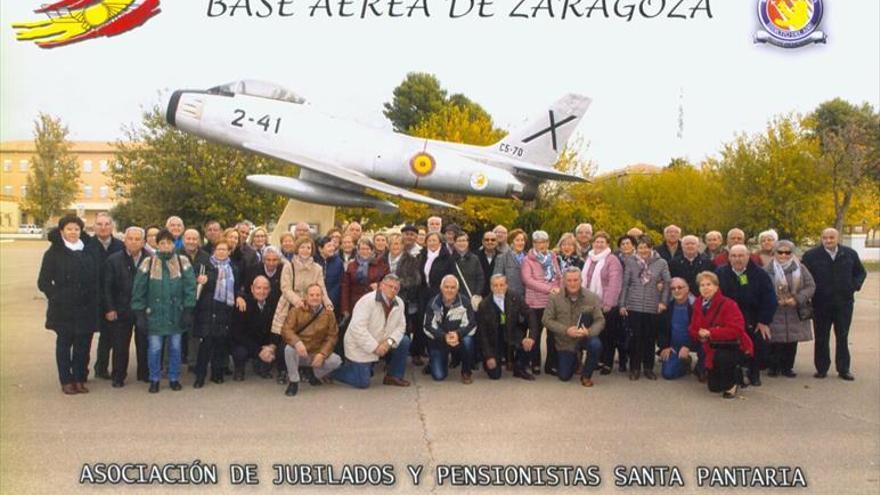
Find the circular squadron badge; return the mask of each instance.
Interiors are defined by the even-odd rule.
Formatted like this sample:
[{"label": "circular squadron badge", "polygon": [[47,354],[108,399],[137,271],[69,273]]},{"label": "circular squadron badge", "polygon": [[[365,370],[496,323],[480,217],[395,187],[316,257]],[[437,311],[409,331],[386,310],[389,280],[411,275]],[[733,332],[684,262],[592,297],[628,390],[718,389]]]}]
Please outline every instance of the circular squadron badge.
[{"label": "circular squadron badge", "polygon": [[826,43],[826,35],[818,29],[822,21],[824,10],[823,0],[758,0],[758,16],[763,31],[758,32],[755,37],[756,42],[768,43],[785,48],[791,48],[798,47],[813,43]]},{"label": "circular squadron badge", "polygon": [[485,190],[489,183],[489,179],[485,174],[477,172],[472,174],[470,178],[470,184],[471,188],[477,191]]},{"label": "circular squadron badge", "polygon": [[413,173],[419,177],[424,177],[429,175],[434,171],[436,163],[432,155],[425,152],[420,152],[413,156],[410,161],[410,167]]}]

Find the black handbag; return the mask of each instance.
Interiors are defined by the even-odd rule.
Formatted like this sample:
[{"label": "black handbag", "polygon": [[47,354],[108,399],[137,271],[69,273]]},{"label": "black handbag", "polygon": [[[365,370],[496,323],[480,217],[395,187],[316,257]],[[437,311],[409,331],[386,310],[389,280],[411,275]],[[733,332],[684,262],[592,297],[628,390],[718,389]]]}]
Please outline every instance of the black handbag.
[{"label": "black handbag", "polygon": [[798,317],[800,321],[806,321],[812,319],[814,316],[814,312],[812,302],[811,300],[807,300],[802,304],[798,304],[796,308],[797,310]]}]

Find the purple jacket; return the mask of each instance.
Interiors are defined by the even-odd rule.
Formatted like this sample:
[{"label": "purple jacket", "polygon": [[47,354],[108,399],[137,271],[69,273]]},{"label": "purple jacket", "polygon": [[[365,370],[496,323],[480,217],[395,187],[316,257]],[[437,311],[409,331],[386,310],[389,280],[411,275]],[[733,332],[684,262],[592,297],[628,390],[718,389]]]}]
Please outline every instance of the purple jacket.
[{"label": "purple jacket", "polygon": [[556,254],[551,251],[547,251],[552,258],[554,274],[553,280],[550,282],[545,281],[544,272],[543,267],[536,257],[533,249],[528,252],[523,261],[521,269],[522,281],[525,288],[525,300],[526,304],[529,308],[542,309],[547,306],[551,288],[562,288],[560,268]]},{"label": "purple jacket", "polygon": [[[620,292],[622,287],[623,273],[623,268],[618,257],[611,253],[606,257],[604,265],[600,273],[600,278],[603,292],[602,297],[603,307],[613,308],[617,306]],[[588,255],[581,273],[583,278],[582,285],[584,288],[589,290],[590,284],[590,280],[586,277],[593,262]]]}]

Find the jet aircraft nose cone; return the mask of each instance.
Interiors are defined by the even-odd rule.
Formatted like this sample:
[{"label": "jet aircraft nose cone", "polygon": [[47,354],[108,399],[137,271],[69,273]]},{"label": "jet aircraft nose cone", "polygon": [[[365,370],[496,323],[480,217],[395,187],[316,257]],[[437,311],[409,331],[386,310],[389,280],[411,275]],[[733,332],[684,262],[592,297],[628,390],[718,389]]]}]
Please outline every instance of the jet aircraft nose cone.
[{"label": "jet aircraft nose cone", "polygon": [[175,90],[166,101],[163,101],[166,110],[165,115],[167,123],[173,127],[176,127],[176,116],[181,96],[185,92],[181,90]]}]

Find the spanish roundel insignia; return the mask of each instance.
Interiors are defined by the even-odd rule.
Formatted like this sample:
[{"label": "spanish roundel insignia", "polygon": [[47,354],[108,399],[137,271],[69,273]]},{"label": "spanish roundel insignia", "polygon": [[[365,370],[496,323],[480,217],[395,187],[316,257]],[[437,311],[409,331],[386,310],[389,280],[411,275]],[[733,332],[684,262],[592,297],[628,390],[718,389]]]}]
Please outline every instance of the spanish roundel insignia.
[{"label": "spanish roundel insignia", "polygon": [[429,175],[434,171],[436,163],[432,155],[425,152],[420,152],[413,156],[410,161],[410,167],[414,174],[420,177],[424,177]]}]

